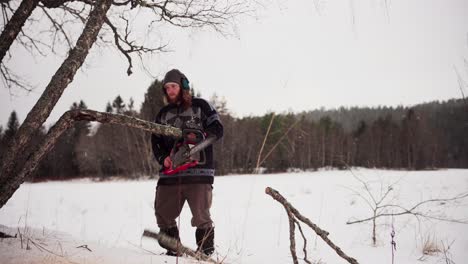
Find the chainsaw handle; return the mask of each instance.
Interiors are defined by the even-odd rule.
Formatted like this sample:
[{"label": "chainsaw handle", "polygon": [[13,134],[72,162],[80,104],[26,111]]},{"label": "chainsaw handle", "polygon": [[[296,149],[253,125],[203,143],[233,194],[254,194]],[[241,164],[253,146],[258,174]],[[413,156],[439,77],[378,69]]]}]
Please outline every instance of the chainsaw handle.
[{"label": "chainsaw handle", "polygon": [[175,168],[166,168],[163,172],[164,174],[169,175],[173,175],[181,171],[186,170],[189,168],[196,166],[198,163],[197,159],[196,161],[195,159],[194,161],[187,163]]}]

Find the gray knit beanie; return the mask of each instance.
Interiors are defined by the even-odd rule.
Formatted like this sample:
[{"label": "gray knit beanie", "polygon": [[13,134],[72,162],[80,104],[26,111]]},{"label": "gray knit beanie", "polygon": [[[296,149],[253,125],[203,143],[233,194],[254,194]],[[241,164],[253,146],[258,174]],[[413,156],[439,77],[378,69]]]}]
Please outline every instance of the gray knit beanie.
[{"label": "gray knit beanie", "polygon": [[168,71],[165,76],[163,80],[163,88],[166,83],[173,82],[179,84],[180,87],[185,90],[189,90],[190,89],[189,84],[189,82],[187,78],[182,72],[177,69],[173,69],[169,71]]}]

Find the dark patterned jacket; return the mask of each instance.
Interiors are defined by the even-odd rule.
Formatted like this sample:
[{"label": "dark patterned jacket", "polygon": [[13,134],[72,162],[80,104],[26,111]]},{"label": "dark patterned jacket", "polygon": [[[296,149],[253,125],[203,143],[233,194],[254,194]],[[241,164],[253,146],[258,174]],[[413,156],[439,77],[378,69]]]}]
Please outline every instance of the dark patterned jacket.
[{"label": "dark patterned jacket", "polygon": [[[223,135],[223,126],[216,110],[210,103],[203,99],[194,97],[192,100],[192,106],[184,111],[182,106],[174,104],[169,104],[163,107],[156,116],[155,122],[159,124],[168,125],[179,128],[187,127],[187,123],[191,127],[196,126],[207,134],[216,136],[219,140]],[[194,183],[213,183],[215,173],[213,155],[213,145],[209,146],[199,153],[199,162],[197,166],[179,172],[173,175],[167,175],[163,173],[164,165],[163,167],[164,159],[169,156],[175,142],[173,138],[166,136],[152,134],[152,147],[155,158],[161,166],[159,176],[158,185],[164,185]]]}]

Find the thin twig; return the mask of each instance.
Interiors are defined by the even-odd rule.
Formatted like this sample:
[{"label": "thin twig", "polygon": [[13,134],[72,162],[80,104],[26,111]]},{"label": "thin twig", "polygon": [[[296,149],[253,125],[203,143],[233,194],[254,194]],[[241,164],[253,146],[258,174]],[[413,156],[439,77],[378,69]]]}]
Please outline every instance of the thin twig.
[{"label": "thin twig", "polygon": [[294,123],[288,129],[276,143],[265,156],[262,160],[259,165],[263,164],[265,161],[271,154],[281,142],[288,134],[300,121],[300,119],[299,119]]},{"label": "thin twig", "polygon": [[300,224],[300,222],[295,219],[294,220],[295,222],[298,227],[299,230],[303,239],[304,243],[303,247],[304,257],[304,261],[309,264],[313,264],[307,259],[307,249],[306,251],[307,244],[307,240],[303,232],[302,228]]},{"label": "thin twig", "polygon": [[460,91],[462,95],[462,98],[466,106],[468,106],[468,104],[465,98],[464,91],[464,86],[467,86],[463,84],[465,83],[464,82],[458,70],[455,65],[453,66],[455,73],[456,73],[459,86]]},{"label": "thin twig", "polygon": [[272,124],[275,117],[275,113],[273,111],[272,116],[266,133],[261,147],[259,152],[257,161],[256,165],[256,169],[255,170],[257,174],[259,169],[260,164],[261,156],[266,142],[269,135]]}]

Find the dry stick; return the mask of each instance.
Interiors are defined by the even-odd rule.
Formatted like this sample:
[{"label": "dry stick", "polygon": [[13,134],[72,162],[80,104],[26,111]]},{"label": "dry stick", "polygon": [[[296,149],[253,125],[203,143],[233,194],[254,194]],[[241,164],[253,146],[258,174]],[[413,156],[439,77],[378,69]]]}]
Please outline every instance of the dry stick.
[{"label": "dry stick", "polygon": [[208,256],[200,252],[196,252],[191,249],[186,247],[176,240],[161,233],[156,233],[145,229],[142,235],[146,237],[152,238],[158,240],[160,243],[169,248],[173,251],[178,253],[185,254],[199,260],[208,261],[208,262],[217,264],[219,263],[212,259]]},{"label": "dry stick", "polygon": [[298,227],[299,230],[304,241],[303,249],[304,255],[304,261],[309,264],[313,264],[307,259],[307,253],[306,249],[307,245],[307,241],[303,232],[302,228],[300,224],[300,222],[295,219],[294,220],[295,222]]},{"label": "dry stick", "polygon": [[257,161],[256,166],[256,173],[258,173],[258,168],[259,170],[261,156],[267,139],[269,135],[270,130],[274,119],[275,117],[275,113],[272,113],[272,117],[271,119],[266,133],[260,150],[259,152]]},{"label": "dry stick", "polygon": [[290,249],[294,264],[298,264],[298,261],[295,246],[295,227],[294,216],[291,211],[287,208],[285,206],[285,209],[287,213],[289,221],[290,237]]},{"label": "dry stick", "polygon": [[347,255],[337,246],[328,238],[328,231],[323,230],[313,223],[307,218],[300,214],[298,210],[293,207],[279,192],[270,187],[265,188],[265,193],[269,195],[274,199],[281,203],[286,209],[291,211],[291,212],[295,217],[303,222],[313,229],[315,233],[323,239],[331,248],[335,250],[338,255],[349,262],[351,264],[358,264],[357,260]]},{"label": "dry stick", "polygon": [[455,65],[453,66],[455,73],[456,73],[459,86],[460,91],[462,95],[462,98],[466,106],[468,106],[468,104],[465,98],[465,96],[463,90],[464,82],[463,84],[463,79],[462,79],[460,74],[455,66]]},{"label": "dry stick", "polygon": [[455,241],[454,239],[447,247],[445,247],[445,243],[442,241],[441,241],[443,249],[445,263],[448,264],[456,264],[450,259],[451,255],[449,251],[452,245]]},{"label": "dry stick", "polygon": [[258,166],[262,164],[264,164],[263,163],[275,149],[284,138],[284,137],[288,135],[288,134],[292,129],[293,128],[301,121],[299,120],[297,120],[293,125],[288,128],[288,129],[276,143],[270,150],[258,165]]}]

